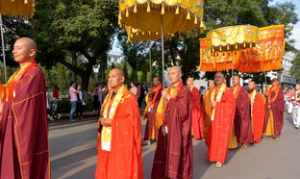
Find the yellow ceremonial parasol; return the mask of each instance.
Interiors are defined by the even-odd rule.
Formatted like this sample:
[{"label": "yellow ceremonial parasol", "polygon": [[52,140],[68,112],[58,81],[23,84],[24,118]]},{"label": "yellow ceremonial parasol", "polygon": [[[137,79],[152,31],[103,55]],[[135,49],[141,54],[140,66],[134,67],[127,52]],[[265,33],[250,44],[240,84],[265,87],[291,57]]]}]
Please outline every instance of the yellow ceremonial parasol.
[{"label": "yellow ceremonial parasol", "polygon": [[260,28],[248,25],[244,25],[240,26],[233,26],[217,29],[209,32],[207,37],[200,40],[200,71],[219,71],[236,70],[241,72],[250,73],[266,72],[269,71],[282,69],[282,61],[285,49],[284,25],[276,25]]},{"label": "yellow ceremonial parasol", "polygon": [[35,6],[35,0],[0,0],[0,17],[1,37],[2,47],[3,61],[4,65],[5,81],[7,80],[6,60],[6,57],[5,52],[3,32],[4,32],[3,26],[2,15],[8,16],[25,17],[32,17],[34,12]]},{"label": "yellow ceremonial parasol", "polygon": [[17,16],[28,17],[32,17],[33,13],[34,13],[35,1],[36,0],[0,0],[0,12],[2,15],[9,16]]},{"label": "yellow ceremonial parasol", "polygon": [[203,10],[204,0],[119,0],[119,25],[126,30],[130,41],[134,41],[155,40],[161,39],[162,55],[162,73],[164,70],[164,39],[170,37],[174,34],[178,32],[183,32],[198,28],[204,27],[203,20]]}]

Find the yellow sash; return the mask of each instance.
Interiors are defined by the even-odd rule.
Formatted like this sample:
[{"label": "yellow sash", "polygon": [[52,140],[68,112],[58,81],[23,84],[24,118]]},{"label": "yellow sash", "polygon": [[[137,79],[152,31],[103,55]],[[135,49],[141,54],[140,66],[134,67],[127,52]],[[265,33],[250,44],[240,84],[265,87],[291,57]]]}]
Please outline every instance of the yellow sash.
[{"label": "yellow sash", "polygon": [[[213,89],[211,97],[211,101],[216,102],[216,103],[221,102],[222,97],[226,89],[226,84],[222,84],[220,88],[219,89],[218,91],[217,88]],[[211,121],[213,121],[215,116],[216,107],[214,107],[212,108]]]},{"label": "yellow sash", "polygon": [[[113,97],[111,92],[107,97],[106,96],[104,103],[102,113],[103,118],[111,120],[113,120],[114,117],[118,106],[123,97],[127,87],[123,86],[117,91],[117,94]],[[105,125],[102,129],[101,134],[101,149],[105,151],[111,151],[112,130],[112,127],[105,127]]]}]

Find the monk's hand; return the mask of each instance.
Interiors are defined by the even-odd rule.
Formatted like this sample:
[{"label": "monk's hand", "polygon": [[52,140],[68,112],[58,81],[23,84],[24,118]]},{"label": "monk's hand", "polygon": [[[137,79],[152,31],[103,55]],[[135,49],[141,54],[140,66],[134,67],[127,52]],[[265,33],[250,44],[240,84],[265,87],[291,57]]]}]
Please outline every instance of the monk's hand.
[{"label": "monk's hand", "polygon": [[98,121],[100,121],[100,124],[106,127],[110,127],[111,125],[111,120],[104,118],[102,118]]},{"label": "monk's hand", "polygon": [[217,102],[216,101],[212,101],[211,103],[213,108],[215,108],[217,104]]},{"label": "monk's hand", "polygon": [[167,91],[167,90],[163,90],[162,93],[162,97],[167,100],[171,99],[170,98],[170,96]]},{"label": "monk's hand", "polygon": [[163,126],[162,128],[162,132],[163,136],[166,136],[168,133],[168,127],[167,126]]}]

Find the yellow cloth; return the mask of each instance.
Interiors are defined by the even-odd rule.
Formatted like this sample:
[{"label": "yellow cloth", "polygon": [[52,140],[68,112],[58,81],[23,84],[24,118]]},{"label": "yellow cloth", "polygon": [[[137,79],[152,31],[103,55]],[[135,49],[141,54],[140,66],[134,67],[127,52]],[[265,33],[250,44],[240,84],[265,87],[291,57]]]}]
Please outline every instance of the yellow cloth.
[{"label": "yellow cloth", "polygon": [[3,15],[11,16],[15,16],[32,17],[33,16],[35,4],[35,0],[0,0],[0,13]]},{"label": "yellow cloth", "polygon": [[234,149],[238,148],[238,146],[237,137],[236,137],[234,129],[232,130],[232,134],[229,146],[228,148],[230,149]]},{"label": "yellow cloth", "polygon": [[[234,27],[227,29],[226,34],[232,34],[223,36],[217,33],[217,30],[213,31],[216,35],[211,35],[204,38],[200,39],[200,71],[224,71],[233,69],[237,70],[241,72],[249,73],[262,72],[282,69],[282,59],[285,52],[285,40],[284,25],[274,25],[261,28],[257,31],[257,35],[252,39],[245,34],[245,37],[240,37],[244,33],[240,33],[240,35],[236,35],[235,32]],[[222,51],[218,51],[219,47],[218,44],[220,44],[224,47],[227,47]],[[244,44],[248,46],[240,48],[237,44]],[[255,46],[249,46],[249,41],[255,44]]]},{"label": "yellow cloth", "polygon": [[274,135],[274,120],[272,111],[271,110],[269,116],[266,130],[264,135],[269,137],[273,137]]},{"label": "yellow cloth", "polygon": [[[120,102],[121,102],[125,92],[127,90],[125,86],[122,86],[117,92],[115,96],[112,96],[112,93],[108,94],[105,99],[103,106],[102,114],[103,118],[111,120],[113,120],[114,117],[118,106]],[[111,150],[112,130],[112,127],[106,127],[104,126],[101,131],[101,146],[102,150],[109,151]]]},{"label": "yellow cloth", "polygon": [[[145,34],[145,35],[141,35],[132,33],[129,34],[129,39],[134,41],[141,40],[151,40],[150,36],[154,38],[154,40],[161,36],[161,27],[163,27],[164,32],[164,36],[168,37],[171,34],[178,32],[183,32],[191,30],[197,28],[204,27],[203,20],[203,9],[204,0],[163,0],[165,1],[157,0],[124,0],[119,2],[119,25],[124,28],[132,28],[137,29]],[[153,35],[146,35],[151,33]]]}]

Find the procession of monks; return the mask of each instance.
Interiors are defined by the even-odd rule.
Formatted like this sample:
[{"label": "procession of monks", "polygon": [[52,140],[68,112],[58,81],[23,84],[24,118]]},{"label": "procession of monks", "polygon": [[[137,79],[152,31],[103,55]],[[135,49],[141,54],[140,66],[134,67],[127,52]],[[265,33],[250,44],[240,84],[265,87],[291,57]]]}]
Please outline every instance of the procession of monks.
[{"label": "procession of monks", "polygon": [[[180,67],[176,66],[168,69],[169,86],[165,89],[157,76],[153,80],[153,85],[147,96],[147,103],[144,113],[144,117],[147,121],[144,137],[142,137],[142,129],[140,111],[135,95],[128,90],[125,84],[125,76],[122,70],[117,68],[112,69],[108,76],[107,87],[109,91],[103,103],[98,122],[96,179],[144,179],[142,148],[142,138],[150,143],[156,142],[156,148],[151,175],[151,179],[192,179],[193,140],[203,140],[208,148],[208,160],[220,168],[226,161],[228,150],[260,143],[264,136],[268,136],[278,139],[282,131],[284,119],[284,104],[283,93],[278,79],[273,79],[271,87],[261,93],[253,80],[249,80],[247,91],[241,84],[239,76],[232,76],[232,86],[228,87],[226,79],[223,73],[217,72],[212,80],[208,81],[208,87],[203,97],[194,85],[193,77],[188,77],[185,85],[182,79],[182,72]],[[20,66],[19,70],[15,72],[7,83],[0,85],[0,179],[50,179],[50,165],[48,145],[48,130],[46,104],[46,89],[45,80],[42,72],[35,60],[37,49],[36,43],[30,38],[24,37],[16,40],[13,50],[14,59]]]}]

